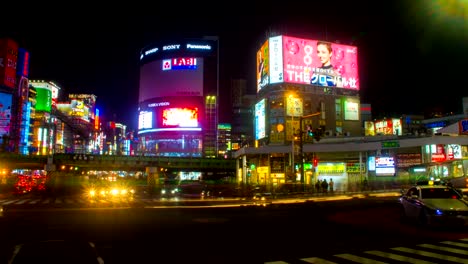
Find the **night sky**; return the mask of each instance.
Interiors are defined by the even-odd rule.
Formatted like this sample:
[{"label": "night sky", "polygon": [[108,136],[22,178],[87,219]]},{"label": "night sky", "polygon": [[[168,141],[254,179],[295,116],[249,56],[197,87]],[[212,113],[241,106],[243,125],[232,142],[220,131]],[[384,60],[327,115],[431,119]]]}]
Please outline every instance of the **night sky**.
[{"label": "night sky", "polygon": [[[277,33],[291,36],[357,45],[361,88],[360,94],[362,103],[371,103],[374,118],[404,114],[421,114],[434,111],[462,113],[462,97],[468,96],[468,24],[467,20],[468,8],[465,0],[398,0],[390,1],[286,1],[280,5],[270,1],[231,1],[219,6],[211,6],[211,2],[191,1],[192,4],[167,3],[162,6],[123,2],[122,5],[99,7],[81,2],[76,6],[70,3],[66,6],[6,7],[0,27],[0,37],[11,37],[31,53],[30,79],[53,81],[57,83],[65,94],[76,93],[91,93],[97,95],[97,105],[105,119],[124,123],[134,130],[137,126],[137,115],[139,72],[138,60],[140,49],[155,41],[183,37],[220,36],[220,96],[224,106],[228,106],[230,97],[228,86],[230,78],[246,78],[251,92],[255,90],[255,52],[270,34]],[[229,108],[220,117],[221,122],[230,122]]]}]

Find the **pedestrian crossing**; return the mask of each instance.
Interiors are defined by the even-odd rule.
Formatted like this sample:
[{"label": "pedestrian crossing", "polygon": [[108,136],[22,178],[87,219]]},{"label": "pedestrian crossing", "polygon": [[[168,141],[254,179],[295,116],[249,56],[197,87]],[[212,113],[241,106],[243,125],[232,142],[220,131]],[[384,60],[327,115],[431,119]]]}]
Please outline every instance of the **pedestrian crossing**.
[{"label": "pedestrian crossing", "polygon": [[402,263],[424,264],[445,263],[453,263],[468,264],[468,238],[451,241],[443,241],[432,244],[420,244],[409,247],[394,247],[383,250],[373,250],[356,253],[342,253],[329,256],[312,257],[302,258],[291,262],[285,261],[274,261],[264,262],[264,264],[279,264],[302,263],[327,264],[354,263],[371,264]]}]

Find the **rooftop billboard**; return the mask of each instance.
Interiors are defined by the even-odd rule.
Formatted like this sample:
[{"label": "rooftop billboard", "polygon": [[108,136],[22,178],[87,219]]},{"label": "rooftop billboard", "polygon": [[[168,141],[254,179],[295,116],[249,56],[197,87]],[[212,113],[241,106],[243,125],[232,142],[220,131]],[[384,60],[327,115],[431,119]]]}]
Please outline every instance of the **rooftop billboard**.
[{"label": "rooftop billboard", "polygon": [[203,58],[182,57],[173,58],[153,61],[140,67],[140,80],[139,103],[150,99],[159,97],[182,96],[203,96]]},{"label": "rooftop billboard", "polygon": [[317,40],[313,40],[283,36],[276,36],[270,38],[265,42],[257,53],[257,67],[262,59],[268,59],[269,63],[268,74],[266,78],[264,67],[260,73],[260,67],[258,67],[257,78],[257,92],[268,84],[287,82],[286,83],[308,84],[318,86],[325,86],[359,90],[360,85],[358,67],[358,51],[356,46],[346,45]]},{"label": "rooftop billboard", "polygon": [[18,58],[18,44],[13,40],[8,38],[0,39],[0,84],[8,87],[14,89],[16,88],[16,73]]}]

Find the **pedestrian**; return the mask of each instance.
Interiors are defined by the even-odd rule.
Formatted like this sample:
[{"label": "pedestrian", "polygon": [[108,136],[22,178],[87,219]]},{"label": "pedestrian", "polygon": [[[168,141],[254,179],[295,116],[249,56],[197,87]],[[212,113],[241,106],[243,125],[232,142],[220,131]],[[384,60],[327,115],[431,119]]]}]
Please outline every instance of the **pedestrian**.
[{"label": "pedestrian", "polygon": [[366,190],[368,189],[368,183],[367,178],[364,178],[363,183],[363,189]]},{"label": "pedestrian", "polygon": [[330,178],[329,183],[329,188],[330,192],[333,192],[334,190],[334,183],[332,178]]},{"label": "pedestrian", "polygon": [[327,193],[328,187],[328,183],[325,178],[324,180],[323,178],[322,184],[321,182],[322,191],[325,193]]},{"label": "pedestrian", "polygon": [[318,194],[320,191],[321,186],[321,182],[320,179],[318,179],[315,185],[315,189]]}]

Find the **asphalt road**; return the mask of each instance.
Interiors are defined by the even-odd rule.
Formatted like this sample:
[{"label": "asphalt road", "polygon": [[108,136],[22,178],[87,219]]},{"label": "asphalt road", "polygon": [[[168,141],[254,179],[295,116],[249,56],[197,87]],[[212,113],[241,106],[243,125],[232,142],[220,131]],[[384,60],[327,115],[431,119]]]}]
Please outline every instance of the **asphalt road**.
[{"label": "asphalt road", "polygon": [[[336,263],[349,263],[342,259],[337,262],[336,254],[355,254],[370,250],[380,250],[396,247],[414,246],[418,244],[437,243],[441,241],[457,241],[468,237],[468,229],[429,229],[406,223],[400,223],[398,205],[394,196],[324,201],[291,201],[287,203],[274,203],[266,205],[249,205],[221,207],[191,206],[101,207],[81,207],[44,207],[38,210],[18,210],[6,211],[0,221],[2,259],[6,261],[18,245],[40,241],[57,241],[92,242],[98,255],[106,263],[306,263],[303,259],[318,258],[332,260]],[[437,263],[453,263],[438,259]],[[81,250],[77,247],[76,256],[80,255]],[[70,258],[61,263],[72,263]],[[455,256],[462,257],[457,252]],[[374,256],[376,260],[382,257]]]}]

